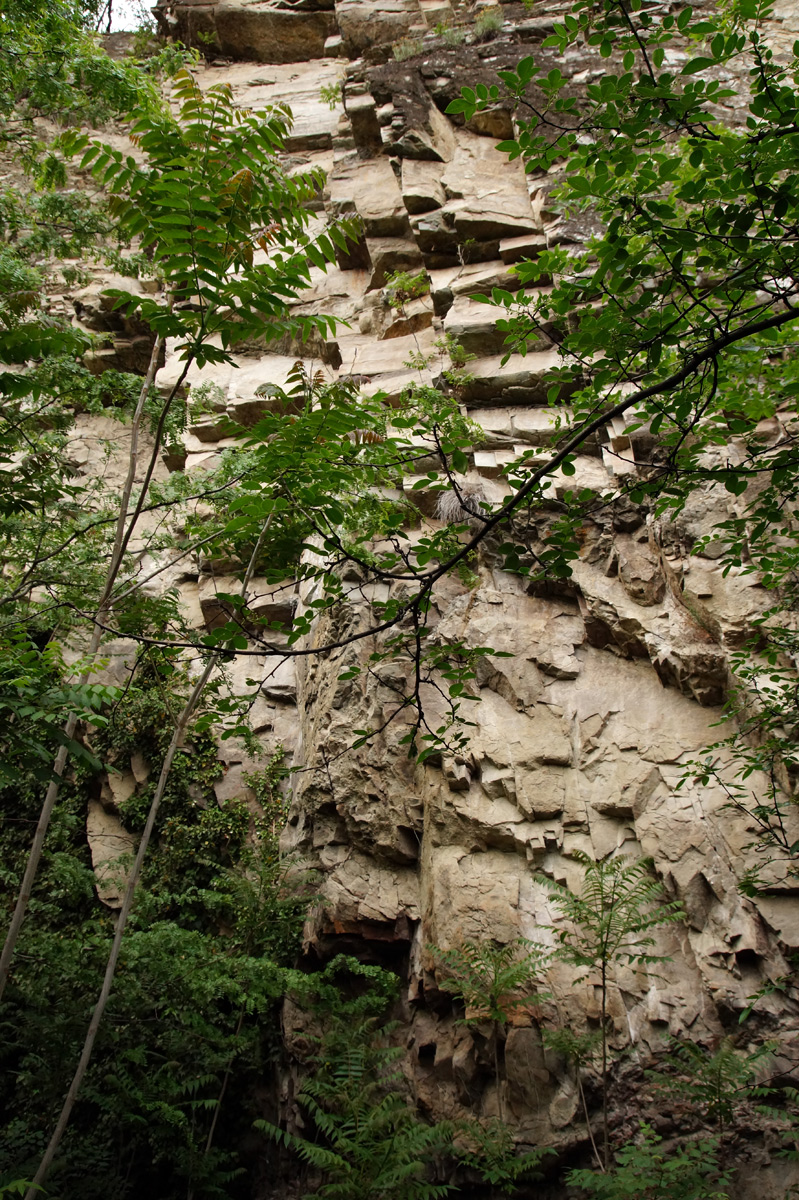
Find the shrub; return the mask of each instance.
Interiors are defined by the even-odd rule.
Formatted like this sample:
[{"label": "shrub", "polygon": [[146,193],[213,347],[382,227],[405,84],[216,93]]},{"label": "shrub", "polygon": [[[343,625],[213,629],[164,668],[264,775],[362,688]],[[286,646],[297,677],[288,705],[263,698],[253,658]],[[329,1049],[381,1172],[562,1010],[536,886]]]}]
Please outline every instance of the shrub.
[{"label": "shrub", "polygon": [[423,43],[421,38],[404,38],[392,45],[392,52],[394,57],[397,62],[403,62],[408,60],[421,54],[423,50]]},{"label": "shrub", "polygon": [[430,293],[430,281],[424,269],[416,273],[399,271],[391,273],[387,276],[384,293],[389,306],[394,309],[400,309],[406,301],[417,298]]},{"label": "shrub", "polygon": [[475,19],[474,32],[477,41],[489,41],[497,34],[504,24],[503,16],[498,6],[491,6],[481,10]]}]

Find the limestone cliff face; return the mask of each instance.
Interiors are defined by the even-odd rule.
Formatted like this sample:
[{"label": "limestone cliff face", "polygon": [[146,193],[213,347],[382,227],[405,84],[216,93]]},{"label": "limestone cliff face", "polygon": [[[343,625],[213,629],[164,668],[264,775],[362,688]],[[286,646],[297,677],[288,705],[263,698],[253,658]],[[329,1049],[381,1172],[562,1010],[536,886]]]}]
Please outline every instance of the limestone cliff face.
[{"label": "limestone cliff face", "polygon": [[[669,895],[683,901],[687,919],[658,935],[657,951],[669,960],[653,969],[617,969],[611,996],[614,1047],[624,1052],[613,1094],[622,1107],[625,1083],[672,1034],[711,1043],[737,1027],[748,996],[789,970],[786,956],[799,946],[799,898],[780,872],[766,898],[746,900],[737,885],[753,861],[747,820],[727,807],[721,789],[681,783],[686,763],[713,741],[729,681],[729,655],[767,599],[753,578],[721,574],[711,542],[699,557],[689,551],[722,515],[720,497],[698,489],[677,521],[657,525],[628,503],[607,509],[589,530],[570,585],[550,595],[532,593],[483,553],[473,587],[449,579],[437,592],[433,617],[440,635],[513,653],[482,664],[468,753],[418,766],[408,758],[396,723],[364,749],[348,750],[354,729],[380,726],[405,685],[398,666],[369,666],[372,643],[294,667],[266,659],[256,724],[267,745],[282,741],[298,770],[284,845],[320,870],[322,899],[308,920],[307,947],[324,958],[342,948],[398,966],[406,982],[407,1065],[420,1105],[434,1117],[498,1111],[487,1036],[457,1023],[437,980],[429,946],[453,947],[465,938],[530,938],[555,919],[540,876],[578,886],[581,872],[573,853],[650,855]],[[545,339],[504,365],[491,311],[468,298],[509,282],[512,263],[555,244],[581,241],[587,230],[563,218],[550,203],[548,180],[528,176],[494,147],[513,125],[501,106],[472,128],[457,127],[442,112],[461,84],[484,78],[538,46],[563,6],[504,7],[505,27],[495,42],[448,46],[427,31],[452,13],[447,0],[346,0],[278,4],[267,0],[192,1],[159,7],[161,26],[185,38],[213,37],[220,56],[201,72],[205,81],[229,81],[238,99],[252,107],[280,99],[294,107],[291,162],[324,166],[329,180],[316,217],[354,211],[363,219],[363,242],[303,298],[301,310],[332,313],[350,323],[315,354],[330,375],[357,374],[394,399],[415,374],[407,364],[412,353],[434,356],[422,377],[434,379],[442,364],[434,342],[449,332],[477,357],[462,401],[481,432],[474,447],[471,475],[493,496],[503,495],[501,469],[522,449],[546,450],[555,433],[546,402],[547,376],[558,356]],[[519,1018],[505,1044],[506,1103],[523,1141],[571,1145],[583,1138],[575,1080],[565,1064],[543,1051],[536,1022]],[[258,385],[284,382],[296,348],[243,354],[238,369],[208,369],[192,378],[218,384],[219,407],[246,425],[259,413]],[[577,461],[577,480],[555,477],[555,489],[577,485],[602,493],[630,475],[649,447],[615,423]],[[596,979],[559,969],[552,978],[547,1017],[579,1029],[598,1017]],[[789,1073],[799,1058],[799,1009],[781,996],[771,996],[747,1029],[779,1038],[782,1069]],[[197,625],[213,622],[215,592],[226,588],[207,566],[183,564],[175,577]],[[221,444],[213,412],[190,427],[183,456],[165,466],[198,471],[212,462]],[[432,290],[397,313],[382,293],[388,271],[425,268]],[[243,756],[228,746],[219,802],[242,789]],[[796,10],[786,2],[771,27],[774,40],[795,38]],[[576,59],[569,64],[576,86],[604,71],[600,60]],[[417,54],[401,64],[390,59],[390,42],[418,39]],[[344,104],[330,111],[318,92],[339,82]],[[169,353],[157,382],[165,388],[180,369]],[[421,491],[419,520],[434,521],[432,500]],[[360,678],[340,682],[344,666],[358,661]],[[433,726],[437,697],[425,697]]]}]

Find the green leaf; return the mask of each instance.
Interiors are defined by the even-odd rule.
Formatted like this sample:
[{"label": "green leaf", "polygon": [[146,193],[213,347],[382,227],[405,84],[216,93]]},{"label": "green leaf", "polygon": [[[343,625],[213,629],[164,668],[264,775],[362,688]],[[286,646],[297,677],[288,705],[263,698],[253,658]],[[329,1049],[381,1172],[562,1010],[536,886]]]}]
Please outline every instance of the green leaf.
[{"label": "green leaf", "polygon": [[705,57],[696,57],[683,66],[680,73],[682,75],[688,75],[695,74],[708,69],[714,65],[714,59]]}]

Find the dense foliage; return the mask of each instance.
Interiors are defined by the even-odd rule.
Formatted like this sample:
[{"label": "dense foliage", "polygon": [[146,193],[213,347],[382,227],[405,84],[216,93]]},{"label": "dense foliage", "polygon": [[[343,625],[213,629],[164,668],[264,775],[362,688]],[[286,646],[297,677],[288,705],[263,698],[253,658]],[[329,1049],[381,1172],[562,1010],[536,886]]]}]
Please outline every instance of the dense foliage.
[{"label": "dense foliage", "polygon": [[[164,1195],[209,1194],[237,1174],[239,1163],[232,1150],[254,1116],[246,1095],[279,1047],[276,1002],[285,987],[280,968],[292,962],[307,901],[301,890],[288,888],[275,837],[285,802],[279,791],[280,762],[264,769],[259,786],[262,813],[252,839],[252,817],[242,802],[218,806],[212,785],[220,776],[215,742],[209,732],[196,729],[173,775],[120,964],[119,975],[73,1124],[60,1151],[52,1181],[60,1194],[125,1196],[146,1185]],[[97,904],[94,875],[86,844],[86,808],[102,783],[96,768],[83,764],[63,788],[3,1005],[1,1180],[33,1175],[76,1060],[113,931],[113,914]],[[183,677],[158,660],[145,664],[96,737],[95,754],[122,767],[134,746],[148,782],[121,810],[125,827],[136,832],[169,738],[165,709],[180,702]],[[3,888],[13,887],[24,865],[25,845],[19,830],[37,817],[41,789],[34,777],[0,792]]]}]

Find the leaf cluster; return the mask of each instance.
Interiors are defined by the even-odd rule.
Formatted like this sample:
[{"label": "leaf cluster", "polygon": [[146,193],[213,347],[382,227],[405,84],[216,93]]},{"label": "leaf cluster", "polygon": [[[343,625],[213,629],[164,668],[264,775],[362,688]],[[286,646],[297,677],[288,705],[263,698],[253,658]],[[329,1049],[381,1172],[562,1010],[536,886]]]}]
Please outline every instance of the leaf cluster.
[{"label": "leaf cluster", "polygon": [[529,1008],[532,993],[539,1000],[543,997],[536,988],[551,955],[539,944],[520,938],[504,944],[467,940],[457,947],[447,950],[431,948],[442,969],[441,986],[448,992],[462,999],[466,1006],[466,1021],[470,1023],[490,1020],[505,1025],[513,1015]]},{"label": "leaf cluster", "polygon": [[[432,1160],[451,1145],[452,1129],[448,1122],[426,1125],[401,1090],[402,1075],[394,1065],[403,1051],[385,1044],[393,1026],[383,1019],[387,1000],[395,994],[396,981],[385,972],[339,955],[321,972],[300,985],[316,1014],[324,1017],[325,1027],[296,1098],[313,1129],[313,1137],[296,1135],[262,1120],[255,1127],[293,1151],[321,1176],[321,1182],[304,1200],[433,1200],[450,1194],[450,1185],[433,1182],[429,1177]],[[354,993],[341,992],[341,983],[348,977]]]},{"label": "leaf cluster", "polygon": [[614,1166],[609,1171],[575,1170],[569,1172],[569,1184],[597,1200],[729,1200],[727,1189],[731,1183],[732,1168],[719,1162],[719,1143],[713,1138],[683,1141],[678,1145],[665,1145],[661,1137],[647,1124],[641,1122],[639,1138],[618,1152]]},{"label": "leaf cluster", "polygon": [[584,867],[584,877],[579,895],[557,881],[545,878],[541,880],[565,921],[563,925],[551,926],[558,943],[558,957],[581,968],[604,967],[617,960],[633,963],[651,964],[663,961],[663,956],[649,952],[655,941],[650,930],[681,920],[684,914],[680,901],[663,901],[662,883],[652,874],[651,859],[632,861],[622,856],[596,861],[577,850],[573,855]]}]

